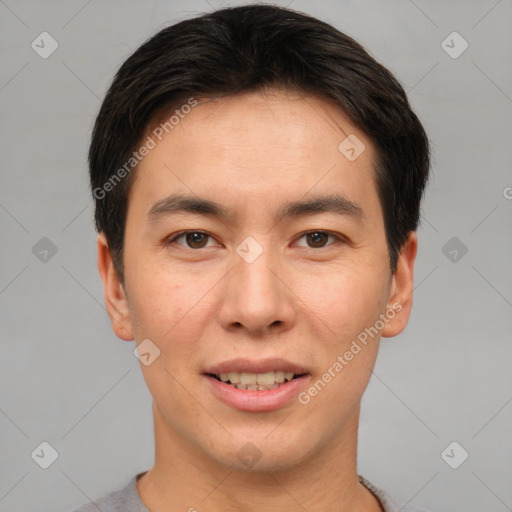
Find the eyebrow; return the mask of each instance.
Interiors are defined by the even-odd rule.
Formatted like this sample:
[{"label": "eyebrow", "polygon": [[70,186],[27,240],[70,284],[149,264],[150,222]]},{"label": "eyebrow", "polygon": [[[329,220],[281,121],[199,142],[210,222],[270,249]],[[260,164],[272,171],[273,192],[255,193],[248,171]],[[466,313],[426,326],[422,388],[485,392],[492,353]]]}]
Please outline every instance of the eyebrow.
[{"label": "eyebrow", "polygon": [[[339,215],[353,217],[359,220],[365,217],[362,207],[356,203],[338,194],[332,194],[288,203],[276,212],[275,219],[279,222],[288,218],[324,213],[334,213]],[[183,212],[202,215],[221,219],[227,221],[233,217],[233,213],[226,207],[214,201],[198,197],[173,194],[155,203],[149,211],[147,217],[148,222],[153,223],[157,222],[160,218]]]}]

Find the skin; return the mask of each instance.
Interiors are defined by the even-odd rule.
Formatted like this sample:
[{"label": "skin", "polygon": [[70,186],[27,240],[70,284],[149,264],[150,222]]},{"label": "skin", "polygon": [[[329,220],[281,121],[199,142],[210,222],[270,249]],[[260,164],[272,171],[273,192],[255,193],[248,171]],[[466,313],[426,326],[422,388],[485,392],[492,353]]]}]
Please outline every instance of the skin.
[{"label": "skin", "polygon": [[[153,400],[155,436],[155,466],[136,483],[142,500],[152,512],[196,510],[200,511],[334,511],[373,512],[382,510],[376,498],[357,481],[357,433],[361,400],[377,357],[381,335],[389,338],[400,333],[407,324],[412,303],[413,269],[417,246],[416,233],[411,233],[399,256],[396,273],[390,273],[383,217],[374,179],[372,143],[363,133],[351,125],[341,111],[326,99],[277,90],[267,90],[200,102],[140,163],[129,196],[124,252],[125,286],[118,279],[104,234],[98,236],[98,266],[103,282],[107,310],[117,337],[128,341],[150,339],[162,351],[152,364],[140,366]],[[234,409],[212,395],[202,374],[209,365],[237,357],[256,359],[279,356],[306,367],[315,383],[362,332],[397,302],[402,310],[305,406],[295,399],[279,410],[256,413]],[[234,213],[228,222],[188,212],[170,215],[150,224],[146,217],[153,204],[175,192],[196,196],[222,203]],[[325,212],[275,222],[274,212],[287,202],[337,192],[362,207],[364,218]],[[349,161],[337,148],[348,134],[356,134],[367,148],[354,162]],[[264,250],[250,265],[235,250],[246,236],[252,236]],[[249,441],[263,454],[254,467],[246,468],[236,454]],[[167,246],[164,241],[181,230],[198,230],[210,234],[199,243],[181,238]],[[303,232],[324,230],[342,237],[310,240]]]}]

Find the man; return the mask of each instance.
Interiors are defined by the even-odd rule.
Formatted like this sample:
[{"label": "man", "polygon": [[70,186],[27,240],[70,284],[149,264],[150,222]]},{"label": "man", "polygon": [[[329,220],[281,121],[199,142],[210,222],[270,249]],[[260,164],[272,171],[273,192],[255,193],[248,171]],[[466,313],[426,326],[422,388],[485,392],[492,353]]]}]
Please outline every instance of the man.
[{"label": "man", "polygon": [[429,172],[429,142],[399,83],[356,42],[324,22],[293,11],[264,4],[224,9],[165,28],[141,46],[122,66],[104,100],[95,125],[89,157],[98,239],[98,264],[112,326],[119,339],[136,341],[143,375],[153,398],[155,467],[134,476],[124,488],[78,510],[161,512],[268,511],[349,512],[409,511],[357,473],[357,438],[360,403],[374,367],[381,336],[394,337],[406,328],[411,308],[420,203]]}]

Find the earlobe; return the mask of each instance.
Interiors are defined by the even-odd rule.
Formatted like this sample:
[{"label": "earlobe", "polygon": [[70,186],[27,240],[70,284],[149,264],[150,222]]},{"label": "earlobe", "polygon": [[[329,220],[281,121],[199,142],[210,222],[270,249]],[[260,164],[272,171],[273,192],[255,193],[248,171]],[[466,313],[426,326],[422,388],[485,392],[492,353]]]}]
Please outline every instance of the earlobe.
[{"label": "earlobe", "polygon": [[126,294],[120,279],[114,267],[113,261],[105,234],[102,232],[97,236],[98,264],[98,268],[103,284],[106,309],[111,321],[112,327],[117,337],[126,341],[132,341],[134,338]]},{"label": "earlobe", "polygon": [[384,337],[392,337],[397,335],[405,329],[409,319],[412,306],[412,300],[414,276],[414,264],[417,252],[417,236],[415,232],[410,232],[407,240],[400,252],[398,257],[396,270],[392,278],[390,297],[387,304],[386,315],[388,321],[380,333]]}]

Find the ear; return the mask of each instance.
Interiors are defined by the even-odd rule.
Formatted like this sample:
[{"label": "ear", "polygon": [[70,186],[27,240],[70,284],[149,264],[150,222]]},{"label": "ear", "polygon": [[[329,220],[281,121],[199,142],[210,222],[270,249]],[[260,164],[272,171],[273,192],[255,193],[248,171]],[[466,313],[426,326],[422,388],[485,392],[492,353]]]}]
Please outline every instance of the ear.
[{"label": "ear", "polygon": [[414,266],[417,250],[417,237],[416,232],[411,231],[406,242],[400,251],[397,261],[397,266],[391,282],[390,297],[387,304],[387,316],[390,320],[385,325],[381,332],[382,337],[392,337],[397,335],[405,329],[409,319],[412,306],[413,279],[414,275]]},{"label": "ear", "polygon": [[106,308],[111,321],[112,327],[117,337],[126,341],[132,341],[134,337],[129,311],[127,299],[124,288],[114,267],[113,261],[105,234],[102,231],[97,238],[98,260],[98,268],[103,284]]}]

